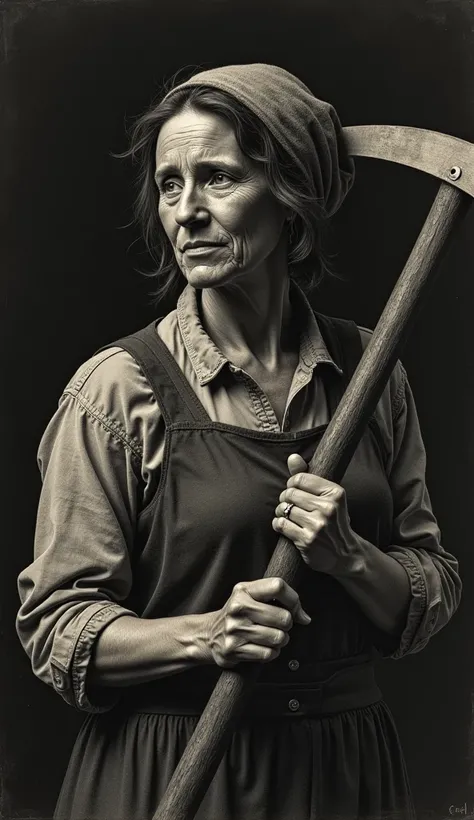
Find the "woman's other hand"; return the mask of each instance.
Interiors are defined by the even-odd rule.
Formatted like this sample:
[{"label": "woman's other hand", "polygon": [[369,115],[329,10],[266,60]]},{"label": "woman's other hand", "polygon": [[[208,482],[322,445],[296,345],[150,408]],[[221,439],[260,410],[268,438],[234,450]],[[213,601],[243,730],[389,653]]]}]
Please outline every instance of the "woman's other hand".
[{"label": "woman's other hand", "polygon": [[265,578],[257,580],[237,583],[230,597],[221,610],[210,614],[207,638],[209,650],[215,663],[220,667],[229,668],[242,661],[268,662],[276,658],[289,641],[289,632],[295,622],[304,625],[310,624],[311,619],[303,610],[297,593],[280,578]]},{"label": "woman's other hand", "polygon": [[[272,524],[274,530],[292,541],[299,551],[304,561],[311,569],[341,577],[354,575],[359,564],[363,562],[364,542],[351,528],[344,489],[339,485],[307,472],[308,466],[302,457],[294,453],[288,459],[288,466],[290,474],[286,489],[281,493]],[[289,503],[293,505],[287,519],[283,513]]]}]

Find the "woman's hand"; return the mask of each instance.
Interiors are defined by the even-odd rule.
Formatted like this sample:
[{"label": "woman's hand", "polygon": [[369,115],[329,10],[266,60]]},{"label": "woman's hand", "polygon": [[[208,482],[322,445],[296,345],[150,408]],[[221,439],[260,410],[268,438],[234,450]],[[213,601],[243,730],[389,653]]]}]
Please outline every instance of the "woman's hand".
[{"label": "woman's hand", "polygon": [[[303,610],[297,593],[280,578],[266,578],[253,581],[237,583],[230,597],[221,610],[211,613],[207,634],[208,647],[214,661],[219,667],[230,668],[242,661],[268,662],[278,657],[282,648],[289,642],[289,632],[295,621],[303,625],[309,624],[311,619]],[[281,606],[273,605],[272,601],[278,602]]]},{"label": "woman's hand", "polygon": [[[307,464],[301,456],[294,454],[288,458],[288,467],[291,475],[287,483],[287,489],[281,493],[272,524],[274,531],[283,535],[294,543],[306,564],[314,570],[341,577],[353,576],[363,566],[365,542],[351,528],[345,493],[342,487],[320,477],[307,473]],[[288,519],[282,514],[289,503],[293,505]]]}]

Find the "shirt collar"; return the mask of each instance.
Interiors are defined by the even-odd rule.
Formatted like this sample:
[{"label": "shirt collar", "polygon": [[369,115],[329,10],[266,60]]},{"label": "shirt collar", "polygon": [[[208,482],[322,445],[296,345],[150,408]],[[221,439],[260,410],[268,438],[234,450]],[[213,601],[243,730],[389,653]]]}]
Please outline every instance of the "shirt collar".
[{"label": "shirt collar", "polygon": [[[216,346],[204,329],[200,318],[198,296],[197,290],[188,284],[180,295],[177,305],[177,317],[179,329],[187,352],[200,385],[205,385],[212,381],[229,361]],[[311,305],[300,287],[292,280],[291,285],[291,298],[300,331],[300,367],[312,370],[319,364],[330,364],[341,375],[342,371],[331,356],[324,341]]]}]

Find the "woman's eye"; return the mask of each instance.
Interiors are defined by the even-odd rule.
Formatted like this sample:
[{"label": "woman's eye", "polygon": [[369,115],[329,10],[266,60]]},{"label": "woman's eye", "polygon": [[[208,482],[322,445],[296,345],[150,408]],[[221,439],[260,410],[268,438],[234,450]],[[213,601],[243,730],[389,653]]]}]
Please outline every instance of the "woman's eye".
[{"label": "woman's eye", "polygon": [[179,192],[180,188],[179,183],[175,180],[170,179],[164,181],[161,187],[164,194],[171,196],[175,195]]},{"label": "woman's eye", "polygon": [[217,172],[212,175],[211,179],[211,183],[216,185],[222,185],[227,184],[233,181],[231,177],[227,174],[223,172]]}]

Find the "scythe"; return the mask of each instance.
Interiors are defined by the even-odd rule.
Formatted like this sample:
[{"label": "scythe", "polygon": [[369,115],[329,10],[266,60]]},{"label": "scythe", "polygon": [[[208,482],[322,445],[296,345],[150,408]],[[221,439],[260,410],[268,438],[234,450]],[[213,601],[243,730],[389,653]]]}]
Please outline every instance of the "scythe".
[{"label": "scythe", "polygon": [[[442,180],[437,195],[407,262],[395,286],[351,381],[309,465],[309,471],[336,483],[340,481],[351,459],[366,424],[379,400],[410,330],[417,309],[433,279],[433,274],[454,228],[465,214],[474,196],[474,144],[445,134],[411,127],[380,125],[347,127],[343,130],[350,154],[395,162],[429,174]],[[258,678],[261,664],[247,663],[222,672],[204,711],[173,775],[153,820],[192,820],[224,753],[234,727]],[[295,584],[301,559],[293,544],[281,535],[265,574],[266,577],[282,577],[291,587]]]}]

